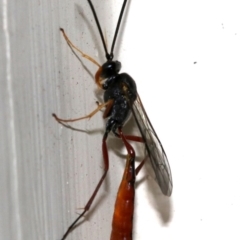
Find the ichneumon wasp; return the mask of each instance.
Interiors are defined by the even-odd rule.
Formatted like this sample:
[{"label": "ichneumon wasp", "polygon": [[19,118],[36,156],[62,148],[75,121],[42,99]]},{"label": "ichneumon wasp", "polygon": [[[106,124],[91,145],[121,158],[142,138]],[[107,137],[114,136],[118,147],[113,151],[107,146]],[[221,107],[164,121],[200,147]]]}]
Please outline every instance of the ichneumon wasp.
[{"label": "ichneumon wasp", "polygon": [[[99,104],[97,108],[89,114],[83,117],[74,119],[62,119],[53,114],[54,118],[60,123],[72,122],[92,117],[95,114],[102,109],[105,108],[103,116],[106,120],[106,126],[102,141],[102,148],[104,163],[104,172],[88,202],[85,206],[83,211],[69,227],[62,238],[62,240],[66,238],[69,233],[74,227],[79,220],[89,210],[96,195],[105,178],[109,168],[109,162],[107,146],[107,139],[110,132],[122,140],[128,152],[128,161],[126,162],[131,162],[129,159],[135,159],[135,151],[129,143],[128,141],[134,141],[144,143],[152,166],[155,173],[156,179],[164,195],[170,196],[172,192],[172,179],[171,172],[167,157],[163,147],[148,117],[138,94],[135,81],[126,73],[120,73],[121,67],[121,62],[114,60],[114,48],[127,0],[124,0],[123,3],[118,20],[112,44],[110,53],[108,52],[101,28],[93,5],[91,0],[87,0],[93,14],[101,39],[104,49],[106,58],[106,62],[102,65],[92,58],[84,53],[73,44],[69,39],[62,28],[60,29],[62,32],[64,37],[71,48],[81,53],[82,56],[98,66],[98,69],[95,75],[95,82],[104,92],[103,98],[105,103]],[[141,136],[125,135],[122,130],[126,121],[132,112],[132,114],[140,131]],[[143,165],[144,165],[146,158],[140,164],[136,170],[137,174]],[[113,238],[110,240],[117,240]]]}]

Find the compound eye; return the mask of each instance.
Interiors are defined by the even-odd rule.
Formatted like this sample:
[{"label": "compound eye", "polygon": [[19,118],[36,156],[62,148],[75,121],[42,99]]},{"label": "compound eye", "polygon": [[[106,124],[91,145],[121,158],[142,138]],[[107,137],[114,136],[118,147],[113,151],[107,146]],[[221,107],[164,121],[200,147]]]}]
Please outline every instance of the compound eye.
[{"label": "compound eye", "polygon": [[117,61],[115,63],[115,70],[118,74],[121,68],[121,62]]}]

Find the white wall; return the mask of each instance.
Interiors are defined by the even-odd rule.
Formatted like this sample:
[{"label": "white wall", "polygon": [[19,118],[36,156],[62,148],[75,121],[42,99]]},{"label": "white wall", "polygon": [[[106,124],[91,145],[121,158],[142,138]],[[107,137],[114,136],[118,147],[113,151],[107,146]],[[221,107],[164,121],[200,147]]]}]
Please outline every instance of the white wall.
[{"label": "white wall", "polygon": [[[172,171],[174,188],[170,199],[163,196],[154,180],[150,165],[146,166],[138,177],[139,181],[136,188],[136,202],[134,239],[166,240],[171,239],[240,239],[238,228],[240,212],[239,173],[240,114],[239,109],[240,96],[238,83],[240,79],[239,67],[240,61],[240,18],[237,1],[155,1],[131,0],[115,55],[122,62],[123,71],[127,72],[136,80],[143,103],[167,153]],[[86,1],[44,1],[13,1],[1,0],[0,16],[1,20],[0,49],[1,56],[0,71],[1,86],[0,117],[0,132],[1,136],[0,153],[0,239],[29,240],[41,239],[51,240],[60,239],[67,227],[75,218],[88,199],[102,173],[101,137],[105,127],[100,113],[89,121],[84,121],[72,124],[78,129],[87,130],[88,134],[67,129],[55,122],[51,115],[54,111],[62,118],[74,118],[88,113],[95,108],[99,93],[93,79],[97,67],[83,59],[81,63],[73,54],[60,33],[59,27],[63,27],[70,38],[77,46],[102,63],[104,59],[104,55],[95,24]],[[124,150],[121,143],[113,138],[109,141],[110,149],[110,170],[107,179],[94,202],[92,210],[83,223],[71,233],[68,239],[109,239],[112,214],[116,193],[124,167]],[[122,1],[98,1],[93,1],[110,47]],[[140,147],[136,146],[139,161],[142,153],[138,152]],[[125,128],[132,128],[132,121]]]}]

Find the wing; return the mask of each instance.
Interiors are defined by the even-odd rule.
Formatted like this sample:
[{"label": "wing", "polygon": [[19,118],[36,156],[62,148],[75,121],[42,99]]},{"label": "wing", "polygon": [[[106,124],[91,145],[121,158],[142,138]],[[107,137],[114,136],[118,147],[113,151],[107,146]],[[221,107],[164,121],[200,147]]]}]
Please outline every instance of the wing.
[{"label": "wing", "polygon": [[153,127],[146,113],[139,96],[137,98],[134,102],[132,106],[132,112],[145,143],[148,154],[154,171],[156,176],[157,181],[164,195],[169,196],[171,195],[173,186],[171,172],[167,157],[163,147],[155,132]]}]

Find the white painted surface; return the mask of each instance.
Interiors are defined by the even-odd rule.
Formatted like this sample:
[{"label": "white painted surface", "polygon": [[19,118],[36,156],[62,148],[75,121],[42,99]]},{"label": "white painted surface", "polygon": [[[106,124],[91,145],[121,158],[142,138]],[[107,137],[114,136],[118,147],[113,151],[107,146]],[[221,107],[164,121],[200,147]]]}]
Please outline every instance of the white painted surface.
[{"label": "white painted surface", "polygon": [[[137,187],[134,239],[168,240],[177,239],[240,239],[240,233],[238,229],[240,212],[239,173],[240,114],[239,112],[240,18],[237,1],[174,1],[163,2],[155,1],[131,0],[123,33],[119,40],[115,55],[122,63],[124,71],[129,73],[136,80],[141,98],[152,122],[166,150],[172,171],[174,187],[171,199],[163,197],[154,181],[150,166],[146,167],[138,178],[142,180]],[[53,120],[51,113],[55,112],[61,117],[66,118],[82,116],[95,108],[98,94],[93,78],[97,68],[87,61],[79,62],[67,45],[59,31],[59,27],[63,27],[72,41],[89,55],[93,56],[100,62],[104,62],[104,55],[95,24],[86,1],[13,1],[1,0],[0,66],[1,93],[0,110],[0,132],[1,136],[0,153],[0,239],[28,240],[37,239],[55,240],[60,238],[68,226],[76,216],[77,208],[84,206],[102,173],[101,140],[104,124],[100,114],[90,120],[72,124],[77,128],[90,131],[90,134],[73,131],[62,127]],[[121,143],[113,138],[110,151],[110,172],[85,222],[73,231],[68,239],[109,239],[114,201],[124,166],[123,157],[119,151],[123,149]],[[122,1],[94,1],[102,25],[110,45]]]}]

